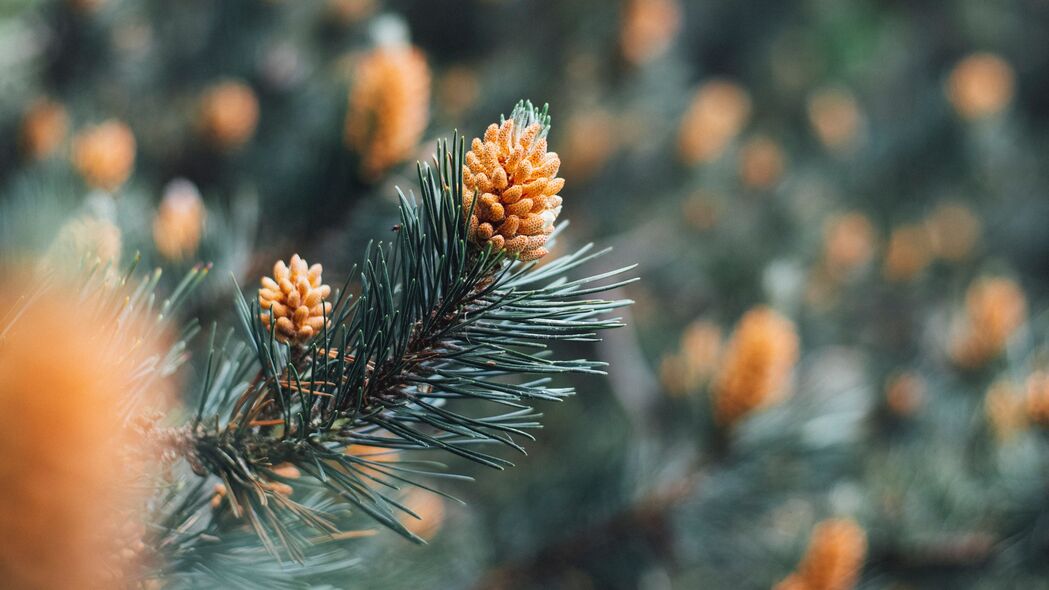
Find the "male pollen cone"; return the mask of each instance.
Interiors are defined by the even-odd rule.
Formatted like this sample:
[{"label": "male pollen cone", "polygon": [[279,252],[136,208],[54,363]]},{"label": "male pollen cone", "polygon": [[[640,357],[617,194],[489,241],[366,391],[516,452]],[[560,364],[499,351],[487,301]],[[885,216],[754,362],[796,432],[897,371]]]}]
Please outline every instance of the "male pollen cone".
[{"label": "male pollen cone", "polygon": [[564,187],[564,179],[556,177],[560,164],[559,155],[548,151],[541,123],[524,126],[512,117],[499,125],[491,124],[482,139],[474,138],[463,169],[464,192],[464,212],[470,215],[470,237],[482,244],[488,243],[524,261],[537,260],[549,252],[544,246],[553,230],[553,225],[561,209],[562,198],[557,194]]}]

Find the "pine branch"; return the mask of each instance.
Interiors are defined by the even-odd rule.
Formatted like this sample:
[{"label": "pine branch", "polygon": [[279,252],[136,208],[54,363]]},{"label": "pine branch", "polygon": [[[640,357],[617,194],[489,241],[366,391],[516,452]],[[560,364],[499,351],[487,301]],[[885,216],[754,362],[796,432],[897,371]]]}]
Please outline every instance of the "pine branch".
[{"label": "pine branch", "polygon": [[[359,296],[352,298],[347,285],[337,292],[322,331],[305,343],[287,345],[277,340],[272,326],[261,323],[258,303],[240,297],[236,307],[247,345],[223,336],[217,346],[215,332],[197,417],[184,433],[190,440],[188,457],[196,473],[219,477],[232,515],[250,524],[269,551],[302,561],[311,542],[300,527],[331,535],[341,530],[334,513],[351,507],[407,537],[421,542],[401,521],[412,513],[397,501],[396,491],[407,484],[432,489],[418,480],[453,476],[434,463],[377,460],[346,453],[350,445],[366,445],[403,451],[438,450],[500,470],[513,463],[485,448],[494,444],[524,452],[516,438],[532,438],[528,431],[540,427],[539,416],[529,405],[531,400],[559,401],[572,394],[572,389],[552,386],[551,376],[563,373],[601,374],[604,363],[583,359],[557,360],[549,346],[556,341],[594,341],[599,331],[622,325],[606,314],[631,302],[594,299],[594,294],[631,282],[617,278],[632,266],[573,281],[565,274],[602,254],[588,246],[543,266],[518,260],[490,244],[484,247],[470,238],[463,196],[464,141],[442,142],[432,165],[419,165],[420,197],[401,194],[401,221],[394,242],[369,248],[359,274]],[[324,509],[292,498],[289,489],[322,488],[334,504]],[[523,103],[513,112],[514,122],[548,124],[547,114]],[[279,466],[295,466],[297,478],[281,477]],[[489,407],[506,407],[502,412],[477,413]]]}]

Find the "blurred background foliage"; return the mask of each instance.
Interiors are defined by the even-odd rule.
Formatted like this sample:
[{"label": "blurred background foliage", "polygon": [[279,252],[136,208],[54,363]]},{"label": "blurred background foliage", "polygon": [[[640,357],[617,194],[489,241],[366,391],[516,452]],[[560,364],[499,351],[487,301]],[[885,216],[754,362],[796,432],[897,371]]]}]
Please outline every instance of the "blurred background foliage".
[{"label": "blurred background foliage", "polygon": [[449,490],[468,502],[424,501],[430,545],[417,548],[388,533],[362,542],[354,571],[319,581],[337,587],[647,588],[796,588],[1045,587],[1049,566],[1049,455],[1040,428],[1049,424],[1046,331],[1049,190],[1049,4],[1042,0],[716,2],[704,0],[326,0],[140,0],[3,1],[0,5],[0,193],[7,211],[0,232],[4,258],[66,244],[105,260],[134,257],[179,272],[204,259],[217,269],[188,312],[209,320],[227,315],[234,282],[252,285],[271,260],[297,253],[322,263],[338,284],[369,239],[385,239],[396,220],[396,187],[414,186],[414,160],[430,158],[435,140],[457,129],[473,138],[521,97],[552,104],[551,147],[561,155],[568,246],[592,240],[615,245],[614,261],[639,262],[643,281],[624,290],[635,303],[625,328],[590,352],[611,363],[608,379],[580,381],[577,398],[546,410],[546,429],[512,470],[498,476],[464,465],[480,482]]}]

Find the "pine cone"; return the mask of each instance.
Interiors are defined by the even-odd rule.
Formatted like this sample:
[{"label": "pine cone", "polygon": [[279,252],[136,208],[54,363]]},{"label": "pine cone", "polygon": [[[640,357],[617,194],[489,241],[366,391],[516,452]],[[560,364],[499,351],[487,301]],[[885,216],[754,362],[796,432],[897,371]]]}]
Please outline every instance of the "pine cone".
[{"label": "pine cone", "polygon": [[556,152],[548,152],[543,126],[539,123],[522,126],[523,117],[514,117],[498,125],[489,125],[483,139],[474,138],[463,169],[464,194],[464,211],[470,213],[470,237],[479,243],[492,243],[495,247],[526,261],[540,258],[548,253],[544,246],[553,230],[553,225],[561,209],[562,200],[558,193],[564,185],[564,179],[555,177],[561,164]]},{"label": "pine cone", "polygon": [[[0,285],[0,317],[15,318],[0,345],[0,411],[8,419],[0,432],[0,503],[0,566],[4,587],[24,589],[65,588],[131,588],[144,558],[146,529],[141,517],[156,475],[153,450],[125,424],[118,408],[128,408],[132,376],[161,354],[152,341],[136,341],[132,348],[114,347],[103,335],[114,328],[116,321],[103,321],[100,315],[82,313],[84,302],[61,288],[28,299],[21,290],[8,287],[30,285],[32,275],[16,275],[9,284]],[[152,383],[148,403],[159,403],[169,394],[169,382],[158,380]]]},{"label": "pine cone", "polygon": [[258,290],[260,307],[267,311],[260,314],[260,318],[264,325],[273,326],[275,337],[282,342],[305,342],[325,327],[325,317],[332,311],[332,303],[324,301],[331,293],[330,287],[321,283],[322,268],[320,264],[309,265],[296,253],[287,264],[280,260],[274,265],[273,278],[265,277],[261,279],[262,288]]},{"label": "pine cone", "polygon": [[758,307],[747,312],[741,319],[724,355],[721,369],[713,388],[715,416],[718,423],[729,427],[751,412],[774,401],[786,391],[787,381],[798,356],[798,338],[793,322],[768,307]]},{"label": "pine cone", "polygon": [[347,146],[360,154],[362,173],[368,180],[377,180],[391,167],[409,158],[419,142],[429,121],[430,73],[424,54],[418,49],[407,46],[379,47],[360,59],[354,84],[351,91],[345,125],[345,138]]},{"label": "pine cone", "polygon": [[855,586],[867,552],[867,541],[865,531],[852,519],[830,519],[821,522],[813,529],[812,536],[806,553],[798,568],[797,577],[804,581],[804,587],[810,590],[849,590]]}]

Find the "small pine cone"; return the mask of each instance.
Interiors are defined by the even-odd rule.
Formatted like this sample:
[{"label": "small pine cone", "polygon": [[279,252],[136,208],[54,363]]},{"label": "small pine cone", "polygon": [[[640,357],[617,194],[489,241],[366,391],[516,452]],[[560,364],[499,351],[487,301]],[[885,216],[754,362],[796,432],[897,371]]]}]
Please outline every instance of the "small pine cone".
[{"label": "small pine cone", "polygon": [[122,122],[115,120],[110,120],[79,133],[73,140],[73,163],[80,174],[89,185],[109,191],[117,190],[129,177],[134,167],[136,151],[136,140],[130,128]]},{"label": "small pine cone", "polygon": [[536,260],[548,253],[544,246],[553,230],[553,225],[561,209],[562,200],[558,193],[564,185],[564,179],[555,177],[561,164],[556,152],[548,152],[542,124],[519,125],[522,118],[512,117],[499,125],[493,124],[488,127],[483,140],[475,137],[463,168],[464,195],[464,213],[470,213],[470,237],[481,244],[489,243],[523,261]]},{"label": "small pine cone", "polygon": [[855,586],[866,557],[867,549],[867,539],[864,530],[852,519],[828,519],[819,523],[814,527],[807,551],[793,577],[799,578],[802,584],[788,587],[803,587],[809,590],[849,590]]},{"label": "small pine cone", "polygon": [[197,251],[203,229],[206,213],[203,201],[195,185],[186,179],[176,179],[167,185],[164,195],[153,222],[154,241],[158,251],[169,260],[181,260]]},{"label": "small pine cone", "polygon": [[331,313],[332,303],[325,301],[330,294],[330,287],[321,283],[322,268],[320,264],[309,265],[296,253],[287,264],[280,260],[275,264],[273,277],[262,277],[259,292],[259,303],[264,312],[259,315],[262,322],[267,328],[272,324],[275,336],[281,342],[304,342],[325,328],[325,317]]},{"label": "small pine cone", "polygon": [[33,104],[25,114],[22,121],[20,132],[20,146],[23,154],[28,158],[40,160],[48,157],[59,147],[68,132],[68,114],[63,106],[55,102],[45,99],[40,99]]},{"label": "small pine cone", "polygon": [[722,365],[713,387],[714,411],[717,424],[730,427],[748,414],[779,399],[786,391],[790,374],[798,358],[799,341],[793,322],[768,307],[758,307],[747,312],[741,319],[723,356]]},{"label": "small pine cone", "polygon": [[227,151],[235,150],[247,142],[254,133],[259,118],[259,105],[255,94],[250,86],[240,81],[230,80],[213,85],[202,96],[197,123],[200,134],[220,150]]},{"label": "small pine cone", "polygon": [[418,49],[408,46],[383,46],[362,57],[357,67],[355,82],[350,94],[345,126],[345,144],[360,155],[362,174],[370,181],[378,180],[389,168],[408,159],[416,148],[428,124],[431,78],[424,54]]}]

